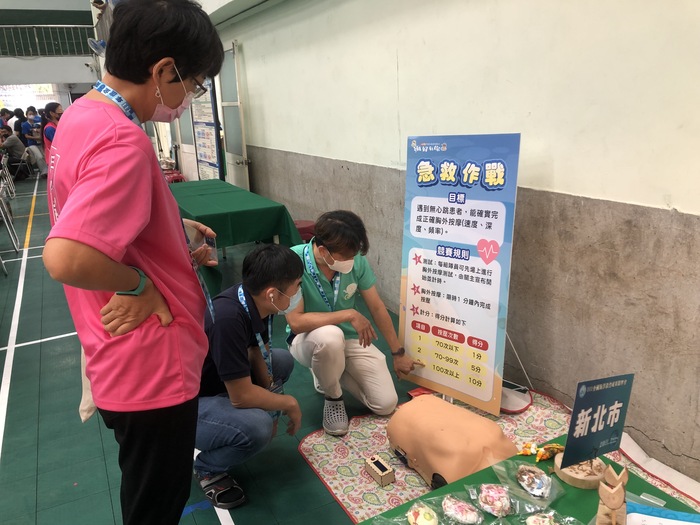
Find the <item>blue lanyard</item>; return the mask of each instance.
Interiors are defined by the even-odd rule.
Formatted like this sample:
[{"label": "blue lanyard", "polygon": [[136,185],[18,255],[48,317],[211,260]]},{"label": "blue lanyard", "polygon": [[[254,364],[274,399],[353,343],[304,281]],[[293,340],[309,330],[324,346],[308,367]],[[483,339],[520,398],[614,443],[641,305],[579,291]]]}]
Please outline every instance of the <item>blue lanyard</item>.
[{"label": "blue lanyard", "polygon": [[[117,91],[98,80],[94,86],[95,90],[101,93],[111,100],[115,102],[129,119],[136,124],[140,126],[140,121],[130,105]],[[204,295],[211,317],[213,322],[215,317],[213,302],[207,286],[203,278],[197,269],[197,265],[190,252],[192,267],[196,274]],[[184,235],[189,249],[190,243],[184,225],[182,221]]]},{"label": "blue lanyard", "polygon": [[331,312],[333,312],[338,299],[340,283],[340,276],[338,272],[336,272],[333,278],[334,298],[333,306],[331,305],[320,281],[319,276],[315,269],[310,257],[309,252],[310,252],[309,245],[306,245],[304,249],[304,256],[307,268],[322,298]]},{"label": "blue lanyard", "polygon": [[137,125],[141,126],[141,122],[130,105],[117,91],[100,81],[97,81],[93,88],[117,104],[128,118]]},{"label": "blue lanyard", "polygon": [[[261,334],[256,332],[255,334],[261,354],[266,364],[269,376],[272,381],[273,377],[272,368],[272,357],[271,352],[268,352]],[[238,300],[245,310],[252,322],[252,317],[241,285],[238,286]],[[272,316],[268,316],[268,334],[271,341],[272,335]]]}]

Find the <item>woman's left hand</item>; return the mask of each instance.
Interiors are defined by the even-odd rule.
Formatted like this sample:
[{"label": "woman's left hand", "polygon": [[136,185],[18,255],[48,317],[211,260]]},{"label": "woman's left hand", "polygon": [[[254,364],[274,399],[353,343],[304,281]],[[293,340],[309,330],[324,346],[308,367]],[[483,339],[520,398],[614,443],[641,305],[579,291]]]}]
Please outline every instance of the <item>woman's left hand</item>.
[{"label": "woman's left hand", "polygon": [[138,327],[149,317],[155,314],[159,319],[161,326],[166,327],[172,322],[173,318],[165,299],[149,277],[143,291],[140,296],[122,295],[114,294],[106,305],[100,310],[101,320],[105,330],[113,337],[126,334]]},{"label": "woman's left hand", "polygon": [[218,266],[218,259],[211,259],[211,253],[215,249],[205,244],[191,252],[192,257],[198,266]]}]

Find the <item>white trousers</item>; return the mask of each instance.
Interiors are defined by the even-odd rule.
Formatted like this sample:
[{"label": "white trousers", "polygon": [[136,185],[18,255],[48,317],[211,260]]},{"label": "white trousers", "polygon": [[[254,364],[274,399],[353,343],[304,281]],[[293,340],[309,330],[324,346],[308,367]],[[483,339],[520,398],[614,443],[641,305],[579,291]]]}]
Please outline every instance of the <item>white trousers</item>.
[{"label": "white trousers", "polygon": [[385,357],[378,348],[373,345],[362,347],[359,343],[359,339],[346,339],[341,329],[334,325],[327,325],[307,333],[297,335],[290,345],[290,352],[297,361],[304,366],[311,368],[326,396],[333,398],[339,398],[345,389],[377,415],[386,415],[392,413],[396,406],[398,398]]},{"label": "white trousers", "polygon": [[47,165],[45,161],[43,152],[36,146],[28,146],[27,148],[30,154],[30,162],[39,169],[41,175],[46,175],[48,170]]}]

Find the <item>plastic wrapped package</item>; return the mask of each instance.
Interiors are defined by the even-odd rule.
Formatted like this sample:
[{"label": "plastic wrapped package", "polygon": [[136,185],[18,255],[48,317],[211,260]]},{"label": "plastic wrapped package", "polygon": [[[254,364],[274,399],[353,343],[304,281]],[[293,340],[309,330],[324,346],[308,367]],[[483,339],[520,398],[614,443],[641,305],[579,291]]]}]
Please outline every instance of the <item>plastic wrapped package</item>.
[{"label": "plastic wrapped package", "polygon": [[483,514],[474,504],[469,501],[469,496],[464,492],[457,492],[446,495],[428,498],[424,500],[433,508],[437,510],[440,523],[448,525],[480,525],[484,520]]},{"label": "plastic wrapped package", "polygon": [[530,514],[510,517],[507,520],[509,525],[585,525],[577,519],[572,517],[562,515],[552,509],[549,509]]},{"label": "plastic wrapped package", "polygon": [[409,525],[437,525],[439,523],[436,510],[426,503],[421,501],[418,501],[412,505],[406,515]]},{"label": "plastic wrapped package", "polygon": [[528,462],[515,460],[505,460],[492,468],[501,482],[509,487],[512,495],[529,503],[531,510],[545,509],[564,494],[565,490],[559,480],[538,467]]},{"label": "plastic wrapped package", "polygon": [[376,517],[371,521],[372,525],[404,525],[407,523],[410,525],[438,525],[441,523],[438,518],[438,512],[430,505],[424,501],[418,499],[410,508],[408,512],[404,515],[396,516],[392,518],[388,518],[380,516]]},{"label": "plastic wrapped package", "polygon": [[481,484],[483,485],[465,486],[471,501],[481,510],[485,513],[498,517],[503,517],[511,515],[528,514],[543,510],[542,504],[534,504],[525,492],[519,488],[520,493],[514,492],[508,484]]}]

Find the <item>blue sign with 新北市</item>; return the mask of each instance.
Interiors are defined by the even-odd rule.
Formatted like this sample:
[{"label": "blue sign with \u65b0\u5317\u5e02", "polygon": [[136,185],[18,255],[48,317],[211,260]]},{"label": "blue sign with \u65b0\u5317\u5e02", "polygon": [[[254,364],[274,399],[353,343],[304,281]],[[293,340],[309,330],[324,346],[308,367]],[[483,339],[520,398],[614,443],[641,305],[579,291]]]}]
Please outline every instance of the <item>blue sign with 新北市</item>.
[{"label": "blue sign with \u65b0\u5317\u5e02", "polygon": [[498,134],[494,135],[473,135],[409,137],[407,161],[399,335],[408,354],[425,365],[412,371],[411,381],[461,400],[493,414],[498,414],[500,409],[509,282],[520,141],[520,134]]},{"label": "blue sign with \u65b0\u5317\u5e02", "polygon": [[604,454],[617,450],[620,446],[628,404],[630,397],[634,374],[629,374],[578,383],[568,436],[561,466],[563,468],[592,459]]}]

